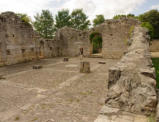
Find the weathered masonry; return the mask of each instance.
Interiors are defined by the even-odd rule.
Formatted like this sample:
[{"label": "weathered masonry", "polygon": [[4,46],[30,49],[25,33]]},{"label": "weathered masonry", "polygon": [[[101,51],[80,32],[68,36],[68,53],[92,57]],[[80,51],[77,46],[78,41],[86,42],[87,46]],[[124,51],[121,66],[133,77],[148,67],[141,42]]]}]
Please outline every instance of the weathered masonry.
[{"label": "weathered masonry", "polygon": [[14,64],[22,62],[29,61],[34,59],[51,57],[57,54],[54,53],[55,48],[53,46],[55,45],[54,40],[45,40],[40,38],[34,31],[31,25],[22,21],[21,20],[17,15],[12,12],[5,12],[0,15],[0,65],[7,65]]},{"label": "weathered masonry", "polygon": [[[157,106],[157,99],[155,70],[153,67],[151,59],[151,55],[149,51],[149,40],[148,31],[140,26],[136,26],[132,35],[130,47],[129,47],[127,52],[121,59],[117,64],[109,69],[108,80],[108,91],[106,96],[105,105],[102,110],[100,115],[96,121],[96,122],[100,122],[100,120],[105,121],[109,121],[108,116],[112,115],[112,119],[114,117],[120,118],[118,117],[121,116],[124,118],[125,114],[126,115],[127,119],[129,114],[125,112],[133,113],[138,115],[153,116],[157,113],[158,113]],[[131,120],[127,120],[127,122],[137,122],[134,120],[129,119]],[[135,119],[133,114],[130,118]],[[120,120],[114,120],[114,122],[118,122]],[[145,121],[141,121],[143,122],[147,122],[146,119]]]},{"label": "weathered masonry", "polygon": [[127,50],[132,30],[133,30],[135,26],[139,24],[140,23],[136,20],[132,19],[110,20],[105,21],[104,23],[90,30],[84,31],[82,31],[66,27],[63,28],[58,30],[54,39],[53,40],[49,40],[40,38],[36,32],[33,29],[31,25],[22,21],[17,15],[12,12],[5,12],[0,15],[0,65],[7,65],[34,60],[34,59],[54,57],[57,56],[71,56],[69,57],[79,56],[79,48],[83,48],[84,52],[84,56],[88,56],[92,55],[92,43],[90,40],[90,35],[95,32],[99,33],[102,37],[102,45],[101,52],[100,52],[103,58],[121,58],[121,57]]},{"label": "weathered masonry", "polygon": [[140,24],[137,20],[131,19],[123,19],[119,20],[108,20],[106,21],[102,24],[90,30],[86,31],[81,31],[66,27],[63,28],[57,31],[56,38],[58,44],[59,50],[61,56],[78,56],[79,54],[79,48],[83,48],[84,50],[84,55],[87,56],[91,55],[92,53],[92,45],[90,40],[89,37],[91,33],[96,32],[101,34],[103,40],[102,45],[102,51],[101,53],[103,58],[121,58],[121,57],[127,50],[127,49],[131,34],[133,30],[136,25]]}]

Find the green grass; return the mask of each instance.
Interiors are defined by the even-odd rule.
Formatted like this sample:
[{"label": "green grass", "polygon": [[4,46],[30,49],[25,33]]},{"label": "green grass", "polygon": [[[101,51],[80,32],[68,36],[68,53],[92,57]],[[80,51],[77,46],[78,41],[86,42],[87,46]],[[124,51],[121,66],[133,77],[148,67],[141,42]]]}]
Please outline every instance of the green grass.
[{"label": "green grass", "polygon": [[152,58],[153,65],[155,68],[156,74],[157,88],[159,88],[159,58]]}]

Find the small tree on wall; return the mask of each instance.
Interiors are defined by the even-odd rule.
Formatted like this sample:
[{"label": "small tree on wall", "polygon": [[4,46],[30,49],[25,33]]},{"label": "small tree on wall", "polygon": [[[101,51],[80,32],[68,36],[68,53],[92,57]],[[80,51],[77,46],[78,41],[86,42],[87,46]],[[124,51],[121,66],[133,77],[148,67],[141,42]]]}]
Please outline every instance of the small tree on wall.
[{"label": "small tree on wall", "polygon": [[93,53],[99,53],[100,51],[98,50],[102,49],[102,35],[98,32],[94,32],[90,34],[90,39],[91,43],[93,46]]}]

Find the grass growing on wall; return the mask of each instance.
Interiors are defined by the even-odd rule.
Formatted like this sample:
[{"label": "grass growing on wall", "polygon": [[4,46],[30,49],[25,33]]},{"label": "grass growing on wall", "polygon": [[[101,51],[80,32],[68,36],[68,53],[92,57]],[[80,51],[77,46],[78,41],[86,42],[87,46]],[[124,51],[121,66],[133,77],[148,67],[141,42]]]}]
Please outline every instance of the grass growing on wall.
[{"label": "grass growing on wall", "polygon": [[159,58],[152,58],[153,65],[155,68],[156,74],[157,88],[159,88]]}]

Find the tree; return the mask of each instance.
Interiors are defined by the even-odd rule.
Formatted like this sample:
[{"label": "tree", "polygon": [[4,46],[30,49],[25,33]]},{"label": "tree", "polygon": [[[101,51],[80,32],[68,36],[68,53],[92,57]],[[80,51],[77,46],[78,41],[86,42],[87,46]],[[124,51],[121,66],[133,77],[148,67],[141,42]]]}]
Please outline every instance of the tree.
[{"label": "tree", "polygon": [[115,19],[127,18],[126,17],[126,15],[116,15],[112,18]]},{"label": "tree", "polygon": [[35,22],[33,24],[37,32],[43,37],[48,39],[52,39],[54,35],[55,29],[54,24],[54,20],[52,15],[50,11],[48,10],[42,10],[42,13],[41,14],[37,14],[35,17]]},{"label": "tree", "polygon": [[56,24],[55,25],[57,28],[61,28],[65,26],[69,26],[68,27],[72,24],[70,22],[71,16],[69,14],[69,10],[65,9],[67,10],[64,9],[60,11],[58,11],[58,13],[55,18],[56,20]]},{"label": "tree", "polygon": [[151,38],[152,40],[154,36],[154,29],[150,23],[148,22],[142,22],[141,26],[147,28],[149,30],[149,34]]},{"label": "tree", "polygon": [[84,13],[82,9],[77,9],[73,10],[73,12],[71,14],[71,27],[73,27],[73,28],[82,30],[87,29],[89,28],[90,22],[88,19],[88,18],[85,13]]},{"label": "tree", "polygon": [[100,24],[104,22],[105,20],[104,15],[96,15],[96,17],[93,21],[93,26],[99,25]]},{"label": "tree", "polygon": [[26,23],[31,24],[31,20],[29,16],[27,14],[17,13],[17,15],[22,21]]},{"label": "tree", "polygon": [[152,25],[153,29],[154,29],[154,33],[153,38],[159,38],[159,11],[157,10],[151,10],[147,12],[143,14],[142,13],[139,17],[139,20],[142,22],[147,22]]},{"label": "tree", "polygon": [[112,18],[114,19],[118,19],[127,18],[135,18],[137,17],[133,14],[128,14],[126,15],[116,15]]}]

